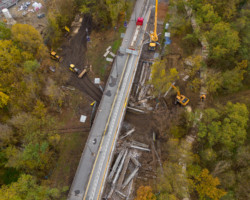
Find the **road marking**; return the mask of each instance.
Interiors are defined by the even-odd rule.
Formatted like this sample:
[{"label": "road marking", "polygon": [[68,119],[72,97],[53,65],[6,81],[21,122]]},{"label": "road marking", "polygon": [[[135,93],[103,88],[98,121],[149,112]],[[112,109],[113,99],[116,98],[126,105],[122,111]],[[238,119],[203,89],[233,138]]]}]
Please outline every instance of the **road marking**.
[{"label": "road marking", "polygon": [[[99,199],[102,189],[102,187],[108,166],[108,165],[110,158],[113,146],[114,146],[115,139],[118,132],[118,130],[120,125],[119,123],[116,127],[116,129],[113,139],[111,147],[107,161],[105,168],[103,178],[102,176],[102,181],[100,186],[98,194],[98,198],[96,199]],[[123,109],[125,109],[127,105],[128,101],[128,96],[129,98],[128,94],[130,91],[131,90],[127,90],[126,97],[124,102]],[[138,62],[139,56],[137,56],[136,61],[134,67],[134,69],[132,73],[133,75],[135,72],[136,66]],[[129,83],[129,87],[127,88],[130,88],[132,83],[132,81],[134,76],[132,76]],[[122,112],[121,112],[118,120],[119,122],[122,116],[124,111]],[[147,23],[144,29],[145,32],[146,29],[148,24],[148,20],[147,19]],[[148,16],[150,16],[151,13],[151,9],[150,11]],[[141,46],[144,36],[141,41]],[[141,48],[140,51],[142,50]],[[148,18],[149,20],[149,17]]]},{"label": "road marking", "polygon": [[[109,124],[109,122],[113,113],[114,106],[116,102],[117,97],[119,92],[119,89],[121,85],[125,71],[125,70],[127,66],[128,59],[130,58],[129,54],[128,56],[125,63],[123,70],[121,78],[116,92],[115,98],[112,105],[108,120],[106,124],[106,126],[102,138],[98,151],[93,167],[91,172],[87,187],[85,193],[84,198],[82,199],[86,200],[86,197],[90,184],[93,174],[97,161],[99,157],[104,139],[105,133],[106,135],[107,128]],[[105,175],[107,169],[107,165],[108,163],[107,161],[105,168],[105,170],[101,185],[102,186]],[[128,98],[127,96],[125,100],[124,106],[126,106]],[[148,24],[148,20],[147,19],[147,23],[144,30],[146,30]],[[98,194],[98,199],[100,194],[101,188],[101,186]],[[112,143],[112,147],[113,147],[114,139],[115,138],[114,136]],[[138,60],[139,56],[138,55],[136,62],[137,64]],[[115,134],[116,137],[117,132],[117,128]],[[130,81],[130,86],[131,84],[132,78]],[[151,9],[150,11],[149,15],[150,17]],[[110,157],[110,153],[108,159],[108,161]],[[117,112],[114,114],[117,115]],[[142,45],[142,41],[143,41],[142,39],[141,43]],[[100,173],[100,171],[97,172]],[[148,18],[149,20],[149,17]],[[128,94],[128,91],[127,92]],[[121,115],[120,116],[121,118]],[[119,119],[120,121],[120,118]],[[113,127],[113,124],[112,125]],[[117,127],[118,129],[118,126]]]},{"label": "road marking", "polygon": [[[114,137],[113,138],[113,139],[110,152],[109,153],[108,161],[109,161],[111,155],[112,149],[113,148],[116,136],[117,135],[120,124],[118,125],[117,125]],[[104,174],[102,178],[101,186],[99,190],[98,197],[97,199],[99,199],[100,193],[101,193],[101,189],[103,184],[105,175],[108,167],[108,164],[109,162],[107,162],[105,167]],[[128,96],[129,98],[128,94],[130,90],[127,90],[125,101],[123,105],[123,109],[125,109],[127,105],[128,101]],[[129,83],[129,87],[127,88],[130,88],[132,83],[133,78],[131,78]],[[124,110],[123,111],[123,112],[120,113],[119,120],[118,120],[119,122],[122,116],[124,111]],[[136,66],[139,58],[139,57],[138,55],[134,66]],[[135,72],[135,67],[132,73],[133,75]]]},{"label": "road marking", "polygon": [[[119,84],[117,88],[117,90],[114,101],[113,102],[109,116],[108,121],[107,121],[103,136],[102,137],[102,138],[98,151],[93,167],[91,173],[88,183],[85,193],[84,197],[83,199],[85,200],[86,198],[86,197],[89,187],[91,181],[91,177],[92,178],[96,163],[100,153],[100,149],[101,149],[105,134],[106,134],[107,128],[109,124],[109,123],[113,110],[116,100],[117,96],[119,92],[119,89],[121,85],[126,67],[124,67],[123,70],[121,78]],[[124,66],[126,66],[129,58],[130,56],[128,55]]]}]

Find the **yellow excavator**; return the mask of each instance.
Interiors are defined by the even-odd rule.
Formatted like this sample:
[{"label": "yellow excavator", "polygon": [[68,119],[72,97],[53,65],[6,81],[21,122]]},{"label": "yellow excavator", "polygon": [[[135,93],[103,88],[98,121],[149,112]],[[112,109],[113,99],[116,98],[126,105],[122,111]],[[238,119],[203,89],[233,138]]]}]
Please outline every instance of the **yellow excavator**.
[{"label": "yellow excavator", "polygon": [[157,43],[159,44],[158,42],[157,27],[157,21],[158,5],[158,0],[156,0],[155,9],[155,16],[154,27],[154,31],[149,34],[150,37],[149,50],[154,51],[155,51]]},{"label": "yellow excavator", "polygon": [[189,102],[189,99],[185,96],[180,94],[179,88],[178,90],[173,84],[171,84],[172,88],[177,92],[176,98],[176,102],[182,105],[182,106],[186,106]]}]

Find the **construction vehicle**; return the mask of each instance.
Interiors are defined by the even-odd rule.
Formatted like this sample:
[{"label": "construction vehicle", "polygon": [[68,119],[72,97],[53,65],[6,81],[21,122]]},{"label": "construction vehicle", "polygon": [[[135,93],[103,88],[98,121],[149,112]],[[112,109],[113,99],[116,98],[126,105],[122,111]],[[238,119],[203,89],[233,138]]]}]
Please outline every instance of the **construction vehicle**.
[{"label": "construction vehicle", "polygon": [[77,68],[76,68],[74,64],[70,64],[69,67],[70,70],[74,73],[78,75],[78,78],[82,78],[88,71],[87,68],[85,68],[80,72],[81,71]]},{"label": "construction vehicle", "polygon": [[182,106],[186,106],[189,102],[189,99],[185,96],[180,94],[179,88],[178,90],[173,84],[171,84],[172,88],[177,92],[176,99],[176,101],[174,102],[181,104]]},{"label": "construction vehicle", "polygon": [[150,51],[155,51],[156,47],[156,44],[160,44],[158,42],[157,27],[157,21],[158,5],[158,0],[156,0],[155,9],[155,16],[154,27],[154,31],[149,34],[150,37],[149,48]]},{"label": "construction vehicle", "polygon": [[50,56],[52,59],[57,61],[60,62],[62,58],[58,55],[57,54],[55,51],[51,51],[50,54]]}]

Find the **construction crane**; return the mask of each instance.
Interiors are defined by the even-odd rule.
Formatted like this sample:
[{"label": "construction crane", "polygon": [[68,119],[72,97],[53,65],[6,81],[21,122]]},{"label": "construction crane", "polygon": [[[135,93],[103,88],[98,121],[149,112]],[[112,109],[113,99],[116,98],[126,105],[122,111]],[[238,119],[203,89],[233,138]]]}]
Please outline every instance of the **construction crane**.
[{"label": "construction crane", "polygon": [[154,27],[154,31],[149,34],[150,37],[149,50],[154,51],[156,49],[156,45],[158,41],[157,28],[157,21],[158,5],[158,0],[156,0],[155,9],[155,16]]},{"label": "construction crane", "polygon": [[180,105],[185,106],[189,103],[189,99],[185,96],[180,94],[179,88],[178,90],[173,84],[171,84],[172,88],[177,92],[176,98],[176,102],[182,104]]}]

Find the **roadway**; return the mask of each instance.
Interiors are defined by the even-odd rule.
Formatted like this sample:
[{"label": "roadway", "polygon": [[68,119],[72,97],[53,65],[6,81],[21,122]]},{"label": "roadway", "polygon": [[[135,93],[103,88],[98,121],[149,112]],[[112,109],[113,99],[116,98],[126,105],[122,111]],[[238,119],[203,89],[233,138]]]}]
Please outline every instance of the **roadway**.
[{"label": "roadway", "polygon": [[[116,57],[108,80],[91,130],[83,152],[69,193],[68,200],[97,200],[101,198],[113,153],[119,133],[121,125],[125,112],[133,82],[140,56],[140,50],[143,43],[143,39],[147,24],[146,22],[150,15],[149,4],[149,0],[137,0],[136,4],[127,28],[120,50],[120,52]],[[134,32],[136,28],[135,22],[138,17],[144,17],[144,24],[138,35],[136,42],[136,49],[139,50],[132,52],[135,54],[129,54],[125,53],[131,42],[134,36]]]}]

